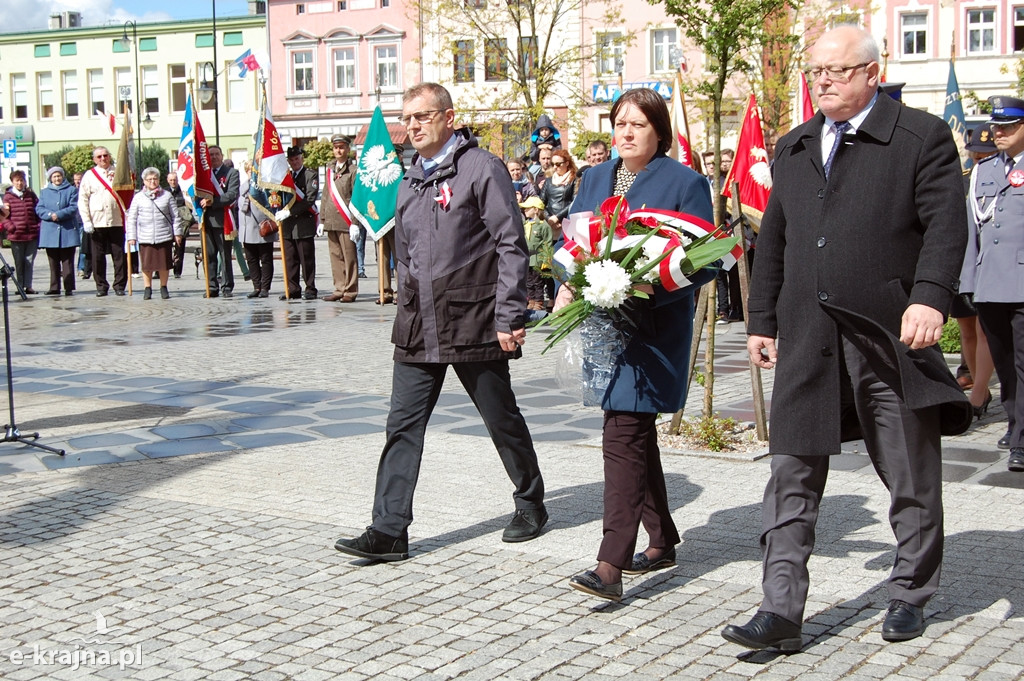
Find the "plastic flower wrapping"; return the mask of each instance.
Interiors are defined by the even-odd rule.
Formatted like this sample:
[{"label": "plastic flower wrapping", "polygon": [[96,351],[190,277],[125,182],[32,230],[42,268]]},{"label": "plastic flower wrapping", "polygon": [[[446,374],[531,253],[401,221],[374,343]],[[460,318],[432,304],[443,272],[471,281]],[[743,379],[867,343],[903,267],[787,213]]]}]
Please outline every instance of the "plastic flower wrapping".
[{"label": "plastic flower wrapping", "polygon": [[659,285],[668,291],[679,290],[690,283],[687,277],[721,259],[727,269],[741,253],[737,239],[697,217],[674,211],[642,208],[633,212],[623,196],[612,196],[602,203],[597,214],[574,214],[564,231],[565,243],[553,256],[556,274],[576,293],[574,301],[536,324],[543,324],[550,328],[543,353],[566,338],[599,310],[614,322],[620,319],[619,308],[632,296],[646,299],[650,296],[638,286]]}]

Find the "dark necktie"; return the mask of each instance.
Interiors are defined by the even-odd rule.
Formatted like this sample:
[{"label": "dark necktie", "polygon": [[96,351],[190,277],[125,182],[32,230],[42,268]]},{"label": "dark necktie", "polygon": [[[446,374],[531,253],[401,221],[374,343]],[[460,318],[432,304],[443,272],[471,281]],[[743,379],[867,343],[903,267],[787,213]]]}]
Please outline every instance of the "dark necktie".
[{"label": "dark necktie", "polygon": [[1007,177],[1014,168],[1015,166],[1015,159],[1012,157],[1007,157],[1005,164],[1005,172]]},{"label": "dark necktie", "polygon": [[843,140],[844,133],[852,126],[848,121],[835,122],[835,137],[830,151],[824,166],[824,170],[826,178],[828,177],[830,170],[832,164],[839,147]]}]

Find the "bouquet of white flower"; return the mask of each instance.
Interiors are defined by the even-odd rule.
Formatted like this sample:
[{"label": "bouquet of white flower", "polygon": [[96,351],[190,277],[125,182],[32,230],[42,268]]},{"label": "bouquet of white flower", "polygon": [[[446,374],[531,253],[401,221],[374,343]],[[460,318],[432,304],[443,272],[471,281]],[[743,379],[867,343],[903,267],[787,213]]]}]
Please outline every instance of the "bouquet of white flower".
[{"label": "bouquet of white flower", "polygon": [[606,310],[613,320],[624,317],[618,312],[630,296],[645,299],[650,297],[643,289],[656,284],[671,292],[689,284],[687,276],[721,259],[732,263],[739,256],[736,238],[693,216],[673,211],[643,208],[632,212],[623,196],[612,196],[601,204],[598,215],[575,215],[565,231],[565,244],[554,256],[554,262],[564,281],[577,295],[573,302],[539,322],[552,327],[546,341],[545,352],[567,336],[592,315],[597,307]]}]

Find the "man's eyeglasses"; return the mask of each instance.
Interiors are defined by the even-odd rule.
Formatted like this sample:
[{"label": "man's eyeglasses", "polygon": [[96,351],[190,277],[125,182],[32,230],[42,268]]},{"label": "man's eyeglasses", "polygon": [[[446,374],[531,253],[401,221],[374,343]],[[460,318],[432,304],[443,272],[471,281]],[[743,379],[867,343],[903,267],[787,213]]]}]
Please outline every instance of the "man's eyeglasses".
[{"label": "man's eyeglasses", "polygon": [[815,80],[826,74],[830,80],[834,82],[841,83],[847,83],[855,70],[869,65],[872,62],[867,62],[850,66],[811,67],[806,72],[811,78]]},{"label": "man's eyeglasses", "polygon": [[411,121],[414,120],[420,124],[426,124],[432,121],[435,114],[444,110],[428,110],[426,111],[416,112],[410,115],[404,115],[399,117],[398,120],[403,126],[408,127]]},{"label": "man's eyeglasses", "polygon": [[107,158],[111,158],[110,154],[99,154],[94,156],[94,159]]}]

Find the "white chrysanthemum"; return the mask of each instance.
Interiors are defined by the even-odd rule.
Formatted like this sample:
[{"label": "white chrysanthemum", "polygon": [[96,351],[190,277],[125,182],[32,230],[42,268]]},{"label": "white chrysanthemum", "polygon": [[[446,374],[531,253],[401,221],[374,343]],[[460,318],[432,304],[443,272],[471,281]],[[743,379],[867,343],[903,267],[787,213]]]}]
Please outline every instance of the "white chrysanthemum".
[{"label": "white chrysanthemum", "polygon": [[584,299],[597,307],[608,308],[617,308],[624,301],[631,286],[630,276],[622,267],[613,261],[603,260],[587,264],[584,271],[588,286],[583,287],[582,291]]},{"label": "white chrysanthemum", "polygon": [[[641,277],[643,280],[653,284],[660,282],[660,275],[658,266],[649,270]],[[644,256],[636,258],[634,271],[638,271],[644,268],[651,262],[651,258]]]},{"label": "white chrysanthemum", "polygon": [[642,249],[646,260],[650,261],[661,255],[664,241],[660,243],[655,241],[653,238],[645,242]]}]

